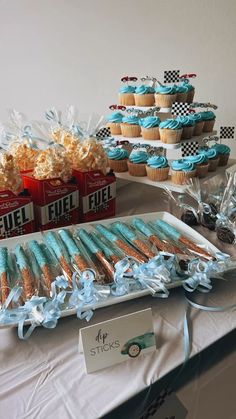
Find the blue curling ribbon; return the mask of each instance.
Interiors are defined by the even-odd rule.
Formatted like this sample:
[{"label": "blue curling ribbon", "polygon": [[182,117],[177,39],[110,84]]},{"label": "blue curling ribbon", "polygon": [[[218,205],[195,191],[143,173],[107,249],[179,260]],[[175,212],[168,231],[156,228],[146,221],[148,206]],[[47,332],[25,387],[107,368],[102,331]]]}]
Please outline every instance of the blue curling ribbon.
[{"label": "blue curling ribbon", "polygon": [[19,286],[15,286],[10,292],[5,302],[2,306],[2,308],[0,312],[0,323],[8,325],[17,323],[19,318],[19,313],[18,308],[14,309],[8,308],[12,301],[15,304],[17,304],[21,295],[23,291],[23,288]]},{"label": "blue curling ribbon", "polygon": [[94,281],[96,277],[96,273],[91,269],[84,270],[80,276],[76,273],[73,274],[72,281],[73,290],[71,296],[69,300],[69,305],[77,308],[77,317],[80,319],[85,319],[89,321],[93,315],[93,311],[91,309],[87,310],[86,305],[90,304],[94,304],[101,300],[106,299],[110,294],[110,286],[106,286],[95,284],[94,285]]}]

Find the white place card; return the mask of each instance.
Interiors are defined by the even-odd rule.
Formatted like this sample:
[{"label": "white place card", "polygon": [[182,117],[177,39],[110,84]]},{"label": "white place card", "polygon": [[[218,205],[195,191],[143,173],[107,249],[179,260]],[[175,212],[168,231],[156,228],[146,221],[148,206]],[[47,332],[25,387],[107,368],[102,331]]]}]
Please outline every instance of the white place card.
[{"label": "white place card", "polygon": [[153,328],[152,315],[151,308],[132,313],[80,329],[79,338],[79,352],[84,352],[87,374],[139,356],[140,355],[156,350],[156,342]]}]

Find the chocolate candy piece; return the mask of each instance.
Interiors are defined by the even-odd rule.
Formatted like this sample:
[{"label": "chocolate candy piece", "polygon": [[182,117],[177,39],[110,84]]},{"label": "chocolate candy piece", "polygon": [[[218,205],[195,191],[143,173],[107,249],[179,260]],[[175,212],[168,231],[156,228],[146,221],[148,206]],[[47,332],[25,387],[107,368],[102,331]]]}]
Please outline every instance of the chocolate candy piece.
[{"label": "chocolate candy piece", "polygon": [[218,227],[216,230],[217,235],[218,239],[226,243],[232,244],[233,243],[235,239],[235,235],[234,234],[229,228],[225,227]]},{"label": "chocolate candy piece", "polygon": [[186,260],[183,259],[179,260],[179,266],[182,271],[187,271],[188,269],[189,260]]},{"label": "chocolate candy piece", "polygon": [[201,222],[202,226],[203,226],[207,228],[212,231],[214,231],[215,230],[216,218],[210,214],[203,213],[202,220],[202,224]]},{"label": "chocolate candy piece", "polygon": [[191,210],[187,210],[182,214],[181,219],[184,223],[185,223],[190,226],[196,226],[198,225],[198,221],[196,217],[192,211]]}]

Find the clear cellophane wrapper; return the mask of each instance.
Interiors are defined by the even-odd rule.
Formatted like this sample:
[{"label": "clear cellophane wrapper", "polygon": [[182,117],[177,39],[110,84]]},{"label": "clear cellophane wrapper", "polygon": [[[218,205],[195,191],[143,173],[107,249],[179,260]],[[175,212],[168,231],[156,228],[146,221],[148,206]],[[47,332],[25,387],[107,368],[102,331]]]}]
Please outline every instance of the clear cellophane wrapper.
[{"label": "clear cellophane wrapper", "polygon": [[21,286],[23,289],[20,300],[23,303],[29,300],[34,296],[39,296],[42,291],[40,277],[40,272],[34,260],[31,256],[31,254],[28,248],[27,243],[22,243],[24,244],[17,245],[13,250],[14,264],[16,269],[13,275],[19,278],[15,281],[15,285]]},{"label": "clear cellophane wrapper", "polygon": [[128,223],[115,222],[111,224],[111,230],[123,240],[128,244],[132,246],[143,256],[148,260],[149,259],[156,256],[158,252],[156,247],[148,241],[148,239],[137,230],[134,226],[129,223]]},{"label": "clear cellophane wrapper", "polygon": [[23,189],[23,182],[18,168],[16,164],[15,165],[14,157],[10,154],[9,153],[2,150],[1,149],[0,156],[0,191],[7,191],[7,190],[11,191],[16,195],[18,195]]},{"label": "clear cellophane wrapper", "polygon": [[186,200],[186,196],[182,194],[175,194],[167,187],[165,187],[165,192],[167,199],[166,201],[170,210],[171,214],[174,211],[180,213],[179,216],[184,223],[190,226],[195,226],[199,225],[198,204],[195,199],[189,197],[187,203]]},{"label": "clear cellophane wrapper", "polygon": [[40,180],[53,179],[58,178],[62,180],[63,182],[67,183],[72,177],[72,169],[70,161],[67,156],[65,148],[61,145],[53,144],[46,149],[40,152],[35,162],[35,165],[33,173],[34,178]]},{"label": "clear cellophane wrapper", "polygon": [[192,178],[194,179],[189,179],[186,191],[186,193],[189,197],[193,199],[197,208],[197,214],[199,222],[205,227],[211,230],[215,230],[215,225],[217,218],[217,207],[213,202],[209,202],[208,195],[205,190],[204,185],[201,184],[198,178]]},{"label": "clear cellophane wrapper", "polygon": [[[13,253],[6,248],[7,247],[2,247],[0,250],[1,269],[0,278],[0,310],[4,304],[5,306],[5,304],[10,293],[12,289],[16,284],[20,282],[20,274],[16,266],[14,257]],[[9,308],[13,308],[13,303],[11,303]]]},{"label": "clear cellophane wrapper", "polygon": [[236,230],[235,225],[235,204],[236,182],[236,173],[230,173],[223,195],[219,210],[217,217],[216,226],[216,231],[218,239],[226,243],[232,244],[235,243],[235,234]]},{"label": "clear cellophane wrapper", "polygon": [[77,152],[77,149],[80,145],[80,136],[76,127],[77,109],[71,105],[66,108],[64,115],[54,107],[46,111],[46,117],[50,122],[49,132],[52,139],[55,142],[62,145],[65,148],[67,157],[72,165],[72,163],[74,154]]},{"label": "clear cellophane wrapper", "polygon": [[51,250],[43,241],[30,240],[27,244],[27,250],[33,273],[36,278],[39,278],[39,291],[38,295],[43,296],[50,297],[51,292],[51,288],[53,281],[55,281],[56,277],[62,274],[62,270],[55,257]]},{"label": "clear cellophane wrapper", "polygon": [[9,122],[5,130],[5,142],[10,153],[13,155],[15,164],[20,171],[25,171],[34,169],[35,162],[40,150],[37,143],[37,139],[33,134],[31,124],[28,123],[25,116],[21,113],[13,109],[9,110]]},{"label": "clear cellophane wrapper", "polygon": [[[95,280],[99,280],[99,272],[95,264],[92,260],[88,252],[83,244],[79,238],[76,234],[76,230],[71,231],[67,229],[62,229],[64,230],[59,230],[59,233],[61,240],[66,248],[70,258],[71,265],[76,272],[80,275],[86,270],[91,269],[95,274]],[[66,232],[67,236],[63,236],[61,232]],[[71,249],[70,243],[71,239],[73,248]]]}]

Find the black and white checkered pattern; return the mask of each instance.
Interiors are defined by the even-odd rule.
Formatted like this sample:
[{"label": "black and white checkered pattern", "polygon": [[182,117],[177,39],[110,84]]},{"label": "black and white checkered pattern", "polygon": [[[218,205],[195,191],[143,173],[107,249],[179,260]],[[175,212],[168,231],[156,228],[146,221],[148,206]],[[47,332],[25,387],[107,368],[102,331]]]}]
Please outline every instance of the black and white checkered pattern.
[{"label": "black and white checkered pattern", "polygon": [[100,129],[96,135],[97,139],[101,140],[103,139],[111,136],[111,132],[109,127],[104,127]]},{"label": "black and white checkered pattern", "polygon": [[6,230],[2,235],[1,237],[8,238],[12,236],[12,230]]},{"label": "black and white checkered pattern", "polygon": [[182,143],[181,149],[182,155],[182,157],[184,157],[197,154],[197,153],[199,149],[199,145],[197,141],[194,141],[190,142]]},{"label": "black and white checkered pattern", "polygon": [[21,235],[25,234],[25,229],[22,227],[18,227],[15,231],[15,232],[17,235]]},{"label": "black and white checkered pattern", "polygon": [[164,83],[174,83],[179,82],[180,72],[180,70],[172,70],[170,71],[164,71]]},{"label": "black and white checkered pattern", "polygon": [[172,106],[172,107],[171,111],[172,115],[179,116],[184,116],[189,114],[190,106],[190,104],[181,102],[174,102]]},{"label": "black and white checkered pattern", "polygon": [[233,126],[221,126],[220,129],[220,139],[234,139],[235,127]]},{"label": "black and white checkered pattern", "polygon": [[148,408],[144,414],[140,419],[147,419],[154,415],[159,408],[164,404],[166,399],[172,392],[170,389],[165,389],[156,397],[152,403]]}]

